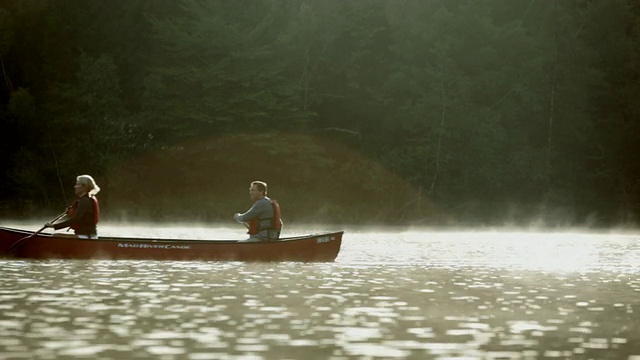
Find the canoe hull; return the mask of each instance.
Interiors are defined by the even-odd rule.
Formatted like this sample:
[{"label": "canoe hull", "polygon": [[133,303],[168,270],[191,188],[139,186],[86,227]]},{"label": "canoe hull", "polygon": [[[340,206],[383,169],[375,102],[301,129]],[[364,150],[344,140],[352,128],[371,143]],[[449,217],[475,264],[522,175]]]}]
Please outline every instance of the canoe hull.
[{"label": "canoe hull", "polygon": [[93,240],[53,234],[39,234],[19,243],[12,255],[9,250],[11,245],[32,234],[32,232],[0,227],[0,256],[36,259],[101,259],[124,260],[157,260],[198,261],[281,261],[326,262],[334,261],[340,249],[343,232],[333,232],[286,238],[272,242],[244,242],[224,240],[149,239],[143,238],[103,237]]}]

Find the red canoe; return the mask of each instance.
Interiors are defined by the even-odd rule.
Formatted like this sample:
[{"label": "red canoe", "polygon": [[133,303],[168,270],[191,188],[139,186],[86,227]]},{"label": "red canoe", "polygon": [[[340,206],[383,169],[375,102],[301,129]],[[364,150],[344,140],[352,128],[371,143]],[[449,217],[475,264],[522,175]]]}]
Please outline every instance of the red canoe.
[{"label": "red canoe", "polygon": [[9,257],[37,259],[111,259],[170,260],[269,261],[334,262],[340,249],[343,231],[284,238],[271,242],[244,242],[233,240],[199,240],[104,237],[97,239],[79,239],[74,236],[52,234],[37,234],[27,239],[33,232],[9,228],[0,227],[0,256]]}]

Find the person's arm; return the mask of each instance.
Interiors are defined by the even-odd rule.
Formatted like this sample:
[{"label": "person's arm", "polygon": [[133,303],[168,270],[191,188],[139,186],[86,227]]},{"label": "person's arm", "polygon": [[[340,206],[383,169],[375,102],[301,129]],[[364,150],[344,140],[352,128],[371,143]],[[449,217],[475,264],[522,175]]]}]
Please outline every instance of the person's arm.
[{"label": "person's arm", "polygon": [[265,209],[265,205],[270,205],[267,201],[257,200],[254,204],[248,211],[242,214],[238,213],[234,214],[234,219],[238,222],[243,223],[247,223],[253,219],[258,217],[264,213]]},{"label": "person's arm", "polygon": [[56,230],[63,228],[68,227],[75,224],[80,221],[84,214],[90,211],[92,206],[91,199],[87,198],[82,198],[79,202],[76,210],[74,214],[66,220],[59,223],[51,224],[45,224],[49,227],[53,227]]}]

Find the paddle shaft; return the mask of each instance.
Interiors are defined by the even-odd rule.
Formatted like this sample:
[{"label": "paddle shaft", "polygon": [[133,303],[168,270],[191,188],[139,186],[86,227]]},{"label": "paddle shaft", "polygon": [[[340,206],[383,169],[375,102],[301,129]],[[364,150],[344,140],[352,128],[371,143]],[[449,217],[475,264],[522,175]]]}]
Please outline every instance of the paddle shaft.
[{"label": "paddle shaft", "polygon": [[[29,235],[18,240],[9,247],[9,253],[14,256],[16,252],[31,238],[35,236],[48,227],[46,225],[41,228],[32,234]],[[49,223],[53,223],[63,217],[68,212],[64,211]]]}]

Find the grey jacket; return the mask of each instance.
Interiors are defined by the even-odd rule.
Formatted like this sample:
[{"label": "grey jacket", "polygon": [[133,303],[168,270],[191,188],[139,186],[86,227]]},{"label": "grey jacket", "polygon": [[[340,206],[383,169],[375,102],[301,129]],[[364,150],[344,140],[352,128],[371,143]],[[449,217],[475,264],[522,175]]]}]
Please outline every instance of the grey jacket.
[{"label": "grey jacket", "polygon": [[274,214],[273,207],[268,197],[264,197],[264,198],[257,200],[248,211],[238,216],[237,221],[247,223],[256,218],[260,219],[258,234],[252,234],[251,237],[260,240],[275,240],[279,238],[280,231],[272,228]]}]

